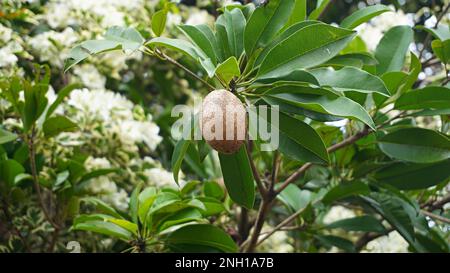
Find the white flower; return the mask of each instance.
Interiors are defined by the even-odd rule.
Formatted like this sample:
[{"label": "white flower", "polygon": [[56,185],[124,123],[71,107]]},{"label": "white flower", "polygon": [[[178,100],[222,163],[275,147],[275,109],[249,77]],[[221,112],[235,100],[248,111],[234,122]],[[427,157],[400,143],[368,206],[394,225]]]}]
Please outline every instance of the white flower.
[{"label": "white flower", "polygon": [[132,142],[137,143],[143,142],[152,150],[154,150],[158,144],[163,140],[159,135],[159,127],[155,124],[148,121],[144,122],[132,120],[128,120],[120,123],[118,129],[119,127],[120,133],[119,131],[120,136],[123,141],[131,140]]},{"label": "white flower", "polygon": [[39,34],[29,39],[28,42],[34,52],[38,54],[41,61],[49,61],[53,65],[57,67],[62,67],[71,47],[77,42],[78,38],[76,34],[71,27],[67,27],[63,32],[49,31]]},{"label": "white flower", "polygon": [[356,215],[354,211],[346,208],[342,206],[333,206],[324,217],[323,222],[324,224],[328,224],[341,220],[355,217]]},{"label": "white flower", "polygon": [[86,89],[79,89],[72,91],[68,101],[68,105],[75,107],[83,113],[86,114],[92,118],[97,118],[106,121],[114,119],[128,119],[132,117],[132,113],[133,103],[121,95],[107,90],[95,90],[91,91],[85,88]]},{"label": "white flower", "polygon": [[2,41],[2,43],[6,43],[10,41],[12,37],[13,30],[0,24],[0,45]]},{"label": "white flower", "polygon": [[[176,186],[176,183],[173,177],[173,176],[172,172],[169,172],[161,168],[150,168],[152,169],[147,169],[144,171],[144,175],[148,178],[148,182],[150,185],[154,185],[159,187],[170,186]],[[179,180],[180,185],[185,182],[183,181],[179,179]]]},{"label": "white flower", "polygon": [[193,10],[190,14],[189,18],[186,20],[186,24],[189,25],[194,25],[205,24],[209,23],[213,21],[213,17],[205,10]]},{"label": "white flower", "polygon": [[408,249],[409,244],[397,231],[393,231],[386,236],[383,236],[372,241],[367,244],[366,249],[361,252],[382,253],[404,253],[409,252]]},{"label": "white flower", "polygon": [[12,52],[11,52],[10,48],[6,47],[2,47],[4,48],[0,48],[0,68],[2,67],[6,67],[15,65],[18,60],[17,56]]},{"label": "white flower", "polygon": [[91,64],[82,64],[84,65],[79,65],[74,67],[73,73],[78,76],[83,84],[87,87],[93,89],[104,89],[105,87],[106,81],[106,77],[99,73],[99,72],[95,66]]}]

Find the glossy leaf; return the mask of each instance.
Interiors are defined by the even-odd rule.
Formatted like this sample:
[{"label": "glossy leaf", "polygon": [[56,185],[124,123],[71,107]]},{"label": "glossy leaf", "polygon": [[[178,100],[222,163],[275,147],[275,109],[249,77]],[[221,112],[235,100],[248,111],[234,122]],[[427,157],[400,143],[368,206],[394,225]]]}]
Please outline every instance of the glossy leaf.
[{"label": "glossy leaf", "polygon": [[449,39],[444,41],[438,40],[434,40],[432,43],[432,47],[433,51],[438,58],[445,64],[449,64],[450,62],[450,37]]},{"label": "glossy leaf", "polygon": [[372,216],[366,215],[365,216],[361,216],[340,220],[327,225],[326,228],[331,229],[339,228],[348,231],[372,232],[384,234],[386,231],[385,227],[381,223],[381,222]]},{"label": "glossy leaf", "polygon": [[113,50],[134,51],[140,48],[143,44],[145,40],[140,34],[139,32],[132,28],[126,28],[118,26],[114,26],[109,28],[105,34],[105,40],[90,40],[83,42],[75,47],[70,51],[68,59],[66,61],[64,70],[66,71],[78,63],[89,57],[89,56]]},{"label": "glossy leaf", "polygon": [[166,9],[162,9],[154,13],[152,17],[151,24],[152,29],[153,33],[157,36],[161,36],[165,29],[167,18],[168,13]]},{"label": "glossy leaf", "polygon": [[234,9],[230,11],[225,10],[224,14],[219,17],[216,22],[216,26],[221,25],[223,26],[222,31],[225,30],[228,40],[228,47],[232,56],[234,56],[238,59],[244,51],[244,32],[246,24],[246,20],[241,10],[239,9]]},{"label": "glossy leaf", "polygon": [[448,137],[435,131],[419,128],[405,128],[393,132],[384,136],[379,139],[379,147],[384,153],[391,157],[410,162],[421,163],[431,163],[445,160],[445,159],[450,158],[450,141]]},{"label": "glossy leaf", "polygon": [[63,132],[72,132],[77,130],[78,129],[78,125],[69,119],[63,116],[54,116],[56,117],[51,117],[46,120],[43,125],[43,130],[46,137],[53,137]]},{"label": "glossy leaf", "polygon": [[211,225],[202,224],[200,225],[188,225],[177,230],[170,234],[167,239],[167,242],[170,248],[172,248],[175,252],[182,251],[186,247],[181,247],[186,245],[195,246],[204,246],[213,248],[222,252],[237,252],[238,248],[235,243],[227,233],[216,227]]},{"label": "glossy leaf", "polygon": [[345,97],[339,97],[331,98],[327,96],[320,96],[305,94],[275,94],[273,95],[265,95],[264,98],[269,104],[276,104],[276,100],[280,100],[312,111],[327,114],[359,120],[366,124],[375,130],[375,126],[370,116],[361,105]]},{"label": "glossy leaf", "polygon": [[254,11],[247,24],[245,30],[245,50],[247,55],[251,56],[253,52],[259,48],[265,48],[271,40],[285,25],[288,21],[292,12],[294,5],[294,0],[273,0],[264,5],[260,6]]},{"label": "glossy leaf", "polygon": [[398,26],[389,30],[384,36],[377,47],[375,52],[375,56],[379,63],[377,66],[377,74],[381,75],[387,72],[396,71],[401,71],[404,65],[406,53],[409,51],[409,47],[413,40],[413,32],[410,26]]},{"label": "glossy leaf", "polygon": [[382,5],[373,5],[361,9],[355,12],[346,18],[341,22],[340,26],[344,28],[353,29],[360,25],[381,14],[387,12],[391,11],[391,9],[386,6]]},{"label": "glossy leaf", "polygon": [[272,120],[269,120],[262,115],[260,115],[260,119],[265,119],[268,123],[279,131],[279,141],[278,150],[285,155],[295,160],[303,162],[308,162],[325,163],[329,162],[329,157],[325,145],[320,136],[311,126],[296,118],[280,112],[279,115],[279,120],[278,124],[273,123]]},{"label": "glossy leaf", "polygon": [[329,86],[338,91],[353,91],[361,93],[377,93],[386,96],[390,96],[389,92],[381,79],[378,77],[359,69],[351,67],[345,67],[336,71],[332,69],[323,68],[311,70],[310,71],[319,82],[321,86]]},{"label": "glossy leaf", "polygon": [[0,130],[0,145],[16,140],[18,136],[15,134],[5,130],[1,129]]},{"label": "glossy leaf", "polygon": [[252,210],[255,197],[255,191],[254,180],[248,157],[243,145],[240,150],[236,154],[228,155],[219,153],[219,158],[225,185],[232,200],[238,204]]},{"label": "glossy leaf", "polygon": [[182,140],[179,140],[175,147],[173,152],[171,161],[173,176],[176,183],[178,184],[179,177],[179,173],[183,160],[188,149],[191,144],[191,140],[186,140],[180,139]]},{"label": "glossy leaf", "polygon": [[232,79],[241,75],[239,65],[237,59],[233,56],[217,66],[216,70],[216,74],[221,80],[225,82],[225,84],[229,84]]},{"label": "glossy leaf", "polygon": [[418,110],[431,108],[434,109],[445,109],[450,108],[450,89],[448,88],[436,86],[430,86],[422,89],[416,90],[403,94],[396,100],[395,104],[395,108],[401,110]]},{"label": "glossy leaf", "polygon": [[340,52],[354,36],[354,32],[324,24],[312,24],[299,30],[277,45],[270,51],[262,63],[258,74],[260,78],[265,78],[284,75],[295,69],[309,68],[325,62],[332,58]]},{"label": "glossy leaf", "polygon": [[73,225],[72,228],[74,230],[79,230],[90,231],[118,238],[123,240],[128,241],[132,239],[132,233],[129,231],[115,224],[110,222],[100,221],[91,221],[81,222]]},{"label": "glossy leaf", "polygon": [[219,57],[216,52],[217,51],[216,46],[217,48],[215,37],[214,39],[214,34],[211,29],[206,25],[205,24],[201,25],[194,26],[188,25],[183,25],[179,27],[192,41],[206,56],[212,60],[213,64],[216,64]]},{"label": "glossy leaf", "polygon": [[448,168],[450,160],[446,160],[437,163],[425,164],[403,163],[395,163],[385,167],[375,172],[374,177],[377,181],[391,185],[401,190],[415,190],[426,189],[446,181],[450,178],[450,168]]}]

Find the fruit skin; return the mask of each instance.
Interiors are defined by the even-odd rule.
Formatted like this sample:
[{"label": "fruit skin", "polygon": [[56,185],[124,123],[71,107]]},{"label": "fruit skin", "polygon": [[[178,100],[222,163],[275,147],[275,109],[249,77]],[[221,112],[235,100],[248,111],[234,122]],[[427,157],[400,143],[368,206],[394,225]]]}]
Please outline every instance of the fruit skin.
[{"label": "fruit skin", "polygon": [[[210,146],[217,151],[224,154],[232,154],[237,152],[245,141],[245,137],[247,133],[246,111],[244,106],[240,100],[233,94],[229,91],[221,89],[223,90],[215,90],[209,93],[205,98],[202,105],[200,120],[200,126],[203,137]],[[215,133],[215,126],[207,126],[215,123],[217,118],[217,123],[222,123],[223,133],[221,139]],[[228,133],[232,136],[230,139],[226,139],[226,134],[227,130],[233,130],[234,134]],[[230,115],[234,110],[237,114],[227,118],[227,110]]]}]

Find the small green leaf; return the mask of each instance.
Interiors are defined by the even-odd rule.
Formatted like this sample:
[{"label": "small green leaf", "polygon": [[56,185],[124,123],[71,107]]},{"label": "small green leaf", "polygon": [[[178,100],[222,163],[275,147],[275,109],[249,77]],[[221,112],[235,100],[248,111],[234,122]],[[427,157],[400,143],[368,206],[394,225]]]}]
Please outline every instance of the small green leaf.
[{"label": "small green leaf", "polygon": [[139,183],[133,191],[130,197],[129,206],[130,213],[133,223],[137,224],[138,222],[138,218],[139,202],[138,198],[141,190],[143,186],[143,183]]},{"label": "small green leaf", "polygon": [[233,56],[229,58],[224,62],[218,65],[216,69],[216,74],[221,80],[227,84],[229,84],[232,79],[241,75],[239,65],[237,59]]},{"label": "small green leaf", "polygon": [[81,222],[73,225],[72,228],[74,230],[78,230],[91,231],[93,232],[115,237],[121,239],[125,241],[130,241],[132,238],[132,233],[129,231],[113,223],[102,221],[87,221],[85,222]]},{"label": "small green leaf", "polygon": [[173,153],[171,162],[173,175],[175,181],[178,185],[179,174],[179,170],[180,172],[181,165],[188,149],[191,144],[191,142],[192,141],[180,139],[176,145]]},{"label": "small green leaf", "polygon": [[53,137],[63,132],[72,132],[77,130],[78,129],[78,125],[67,118],[63,116],[55,116],[57,117],[52,117],[47,119],[44,123],[43,126],[43,130],[46,137]]},{"label": "small green leaf", "polygon": [[0,130],[0,145],[16,140],[18,136],[15,134],[5,130],[1,129]]},{"label": "small green leaf", "polygon": [[157,11],[153,14],[151,22],[151,25],[153,33],[157,36],[161,36],[165,29],[167,18],[168,11],[165,9]]},{"label": "small green leaf", "polygon": [[432,43],[432,47],[433,51],[438,58],[445,64],[449,64],[450,62],[450,39],[448,39],[444,41],[438,40],[434,40]]},{"label": "small green leaf", "polygon": [[219,158],[225,185],[231,198],[236,203],[249,209],[253,208],[255,197],[255,191],[254,180],[250,165],[249,159],[245,150],[244,144],[237,153],[230,155],[219,153]]},{"label": "small green leaf", "polygon": [[381,14],[392,10],[388,7],[383,5],[373,5],[361,9],[355,12],[343,20],[340,25],[344,28],[353,29],[360,25]]},{"label": "small green leaf", "polygon": [[211,197],[215,198],[219,200],[223,199],[225,194],[223,189],[217,182],[211,181],[207,181],[203,183],[203,192],[205,196]]},{"label": "small green leaf", "polygon": [[6,184],[7,188],[10,188],[14,186],[16,177],[19,175],[24,173],[25,171],[24,167],[16,161],[11,159],[7,159],[9,160],[0,161],[0,181]]},{"label": "small green leaf", "polygon": [[330,204],[335,201],[346,198],[351,196],[355,196],[361,194],[365,194],[369,193],[369,187],[365,184],[361,182],[357,181],[354,182],[342,183],[337,186],[333,187],[324,197],[322,200],[325,204]]}]

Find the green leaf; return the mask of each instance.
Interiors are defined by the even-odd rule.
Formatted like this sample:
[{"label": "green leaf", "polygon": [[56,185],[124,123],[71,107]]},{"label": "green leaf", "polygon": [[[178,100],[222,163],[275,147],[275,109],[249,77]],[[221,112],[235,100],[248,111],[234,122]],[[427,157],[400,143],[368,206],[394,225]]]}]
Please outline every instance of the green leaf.
[{"label": "green leaf", "polygon": [[254,66],[256,67],[259,66],[273,48],[280,44],[280,43],[288,38],[293,34],[302,29],[308,26],[315,24],[322,24],[321,22],[317,21],[303,21],[294,24],[285,30],[283,31],[270,42],[270,44],[263,49],[260,49],[261,52],[258,54],[256,54],[256,50],[254,55],[258,55],[255,62]]},{"label": "green leaf", "polygon": [[449,64],[450,62],[450,39],[444,41],[438,40],[434,40],[432,43],[432,47],[433,51],[438,58],[445,64]]},{"label": "green leaf", "polygon": [[348,231],[373,232],[382,234],[386,233],[386,230],[379,220],[374,217],[367,215],[357,217],[345,219],[334,222],[325,227],[329,229],[334,229],[339,228]]},{"label": "green leaf", "polygon": [[217,199],[220,200],[224,198],[225,194],[223,189],[217,182],[213,181],[207,181],[203,183],[203,191],[204,195],[208,197],[212,197]]},{"label": "green leaf", "polygon": [[185,155],[192,141],[180,139],[182,140],[179,140],[175,147],[174,151],[172,155],[172,159],[171,162],[173,175],[174,179],[178,186],[178,184],[179,172]]},{"label": "green leaf", "polygon": [[140,33],[133,28],[127,28],[116,26],[112,26],[114,27],[109,28],[105,34],[105,40],[89,40],[82,43],[76,46],[70,51],[68,59],[66,61],[64,71],[68,71],[72,67],[85,59],[90,56],[114,50],[130,51],[134,51],[140,48],[143,44],[145,40],[140,34]]},{"label": "green leaf", "polygon": [[218,65],[216,69],[216,74],[221,80],[227,84],[229,84],[232,79],[241,75],[239,65],[237,59],[233,56],[229,58],[224,62]]},{"label": "green leaf", "polygon": [[375,193],[371,193],[370,198],[364,198],[368,203],[390,223],[410,244],[414,244],[414,228],[413,223],[405,207],[411,206],[403,200],[396,196],[388,194],[382,193]]},{"label": "green leaf", "polygon": [[387,72],[396,71],[401,71],[404,65],[406,53],[409,51],[409,45],[413,42],[413,38],[414,34],[410,26],[398,26],[397,27],[391,28],[384,36],[377,47],[375,52],[375,56],[379,63],[377,67],[377,74],[381,75]]},{"label": "green leaf", "polygon": [[148,215],[150,215],[159,212],[163,212],[161,211],[167,212],[167,211],[163,209],[167,209],[170,205],[177,203],[181,200],[179,196],[174,193],[170,192],[162,192],[158,194],[157,194],[156,198],[152,204],[149,211],[148,210]]},{"label": "green leaf", "polygon": [[391,185],[401,190],[416,190],[425,189],[439,184],[445,181],[447,181],[450,176],[450,168],[448,168],[450,160],[446,160],[442,162],[427,164],[401,163],[401,162],[389,165],[375,172],[374,177],[379,182]]},{"label": "green leaf", "polygon": [[225,12],[218,18],[216,22],[216,28],[218,24],[219,25],[223,26],[222,31],[225,30],[228,41],[228,47],[232,56],[234,56],[239,59],[244,50],[244,32],[246,24],[246,20],[241,10],[239,9],[234,9],[230,11],[225,8]]},{"label": "green leaf", "polygon": [[245,51],[247,56],[251,56],[253,52],[259,48],[265,48],[272,39],[285,25],[288,21],[292,12],[294,5],[294,0],[271,0],[265,5],[258,7],[253,13],[249,20],[245,29]]},{"label": "green leaf", "polygon": [[355,248],[352,242],[346,239],[339,237],[331,235],[316,235],[315,238],[317,239],[323,244],[327,246],[334,246],[339,248],[345,251],[350,253],[355,252]]},{"label": "green leaf", "polygon": [[279,115],[279,122],[277,124],[262,115],[258,117],[266,120],[271,127],[279,131],[279,141],[278,150],[285,155],[295,160],[303,162],[328,163],[329,159],[328,153],[324,144],[320,136],[311,126],[300,120],[280,112]]},{"label": "green leaf", "polygon": [[72,132],[77,130],[78,129],[78,125],[67,118],[63,116],[57,116],[55,117],[51,117],[46,120],[43,124],[43,130],[46,137],[53,137],[63,132]]},{"label": "green leaf", "polygon": [[347,53],[349,54],[345,54],[339,55],[335,57],[323,64],[321,65],[324,66],[331,66],[334,68],[342,68],[346,66],[350,66],[358,68],[362,68],[365,66],[374,66],[378,64],[378,61],[371,55],[367,53]]},{"label": "green leaf", "polygon": [[1,129],[0,130],[0,145],[16,140],[18,136],[15,134],[5,130]]},{"label": "green leaf", "polygon": [[450,158],[450,141],[448,137],[435,131],[421,128],[404,128],[385,135],[379,139],[379,147],[384,153],[391,157],[406,161],[418,163],[431,163],[445,160],[445,159]]},{"label": "green leaf", "polygon": [[329,190],[322,200],[325,204],[330,204],[335,201],[346,198],[351,196],[355,196],[361,194],[365,194],[369,193],[369,187],[365,184],[361,182],[357,181],[354,182],[342,183],[337,186],[333,187],[330,191]]},{"label": "green leaf", "polygon": [[81,222],[73,225],[72,228],[74,230],[78,230],[91,231],[97,233],[103,234],[109,236],[115,237],[121,239],[125,241],[130,241],[132,238],[132,233],[129,231],[113,223],[102,221],[88,221],[86,222]]},{"label": "green leaf", "polygon": [[440,40],[443,41],[450,39],[450,30],[449,26],[444,24],[440,24],[437,28],[430,28],[423,26],[416,26],[417,29],[425,30],[426,31],[435,37],[435,38]]},{"label": "green leaf", "polygon": [[183,25],[178,27],[183,31],[185,35],[189,37],[192,41],[204,54],[206,56],[212,61],[214,65],[216,64],[218,59],[219,59],[217,46],[214,34],[210,28],[205,24],[201,25],[194,26],[188,25]]},{"label": "green leaf", "polygon": [[205,210],[201,212],[204,217],[207,217],[220,214],[221,213],[226,210],[224,206],[224,205],[220,202],[221,201],[211,197],[198,197],[199,200],[204,204],[205,208]]},{"label": "green leaf", "polygon": [[198,209],[192,208],[187,208],[169,216],[163,220],[163,221],[158,228],[157,226],[158,231],[160,232],[174,226],[190,222],[195,221],[202,219],[202,215],[199,211]]},{"label": "green leaf", "polygon": [[221,168],[225,185],[232,200],[238,204],[249,209],[253,208],[255,197],[255,191],[254,180],[248,157],[244,145],[243,145],[237,153],[230,155],[219,153],[219,156]]},{"label": "green leaf", "polygon": [[282,101],[313,111],[325,114],[327,114],[359,120],[371,127],[372,129],[376,128],[370,116],[362,106],[355,102],[345,97],[339,97],[331,98],[328,96],[320,96],[305,94],[291,94],[285,93],[283,94],[276,94],[270,95],[266,94],[263,98],[270,104],[276,105],[278,101]]},{"label": "green leaf", "polygon": [[152,17],[151,24],[152,30],[156,36],[161,36],[165,29],[167,18],[168,11],[165,8],[154,13]]},{"label": "green leaf", "polygon": [[324,24],[312,24],[299,30],[274,47],[263,61],[258,74],[259,78],[263,78],[274,77],[284,75],[295,69],[309,68],[323,63],[332,58],[340,52],[354,36],[354,32],[349,30],[339,28]]},{"label": "green leaf", "polygon": [[138,218],[139,202],[138,198],[143,185],[142,183],[139,183],[133,191],[130,197],[129,206],[130,213],[133,223],[137,224],[138,222]]},{"label": "green leaf", "polygon": [[382,5],[377,4],[360,9],[344,19],[341,23],[340,26],[344,28],[353,29],[360,25],[381,14],[392,10],[389,7]]},{"label": "green leaf", "polygon": [[138,228],[137,224],[131,222],[123,219],[121,219],[109,218],[105,220],[108,222],[110,222],[130,232],[134,235],[137,235],[138,233]]},{"label": "green leaf", "polygon": [[282,202],[290,209],[294,212],[299,211],[306,208],[311,201],[311,192],[307,190],[302,190],[297,186],[293,184],[290,184],[276,197]]},{"label": "green leaf", "polygon": [[295,0],[295,2],[292,13],[285,27],[288,27],[294,24],[299,22],[304,21],[307,19],[307,0]]},{"label": "green leaf", "polygon": [[25,171],[24,167],[21,164],[14,160],[10,159],[7,160],[1,161],[0,162],[0,181],[6,184],[7,188],[8,189],[14,186],[16,176],[17,176],[24,173]]},{"label": "green leaf", "polygon": [[74,89],[81,88],[82,85],[78,84],[71,84],[69,85],[68,85],[59,91],[58,90],[57,96],[55,100],[49,107],[46,113],[46,119],[48,119],[53,113],[57,108],[63,101]]},{"label": "green leaf", "polygon": [[211,247],[218,250],[222,252],[237,252],[238,248],[234,241],[232,240],[230,236],[220,229],[214,226],[210,225],[202,224],[197,225],[188,225],[177,230],[170,234],[167,239],[167,243],[171,249],[176,252],[185,249],[181,246],[187,245],[196,246],[196,245],[201,246]]},{"label": "green leaf", "polygon": [[179,52],[187,56],[192,58],[196,61],[199,62],[208,74],[209,78],[214,76],[215,67],[211,60],[204,53],[200,51],[189,42],[184,40],[167,38],[165,37],[156,37],[147,42],[146,45],[152,47],[160,46],[168,48]]},{"label": "green leaf", "polygon": [[351,67],[345,67],[341,69],[336,71],[332,69],[324,68],[316,69],[308,71],[319,81],[321,86],[329,86],[338,91],[352,91],[369,94],[372,93],[377,93],[387,97],[391,96],[385,85],[383,81],[378,77],[359,69]]},{"label": "green leaf", "polygon": [[108,204],[103,201],[93,197],[86,197],[82,199],[81,200],[81,201],[94,205],[99,212],[105,213],[113,217],[120,219],[124,219],[115,209]]},{"label": "green leaf", "polygon": [[309,17],[310,20],[315,20],[319,18],[329,4],[330,4],[331,0],[318,0],[316,6],[316,7],[311,13]]},{"label": "green leaf", "polygon": [[448,88],[436,86],[431,86],[421,89],[409,92],[403,94],[396,100],[395,104],[395,108],[401,110],[418,110],[431,108],[436,109],[446,109],[450,108],[450,89]]}]

